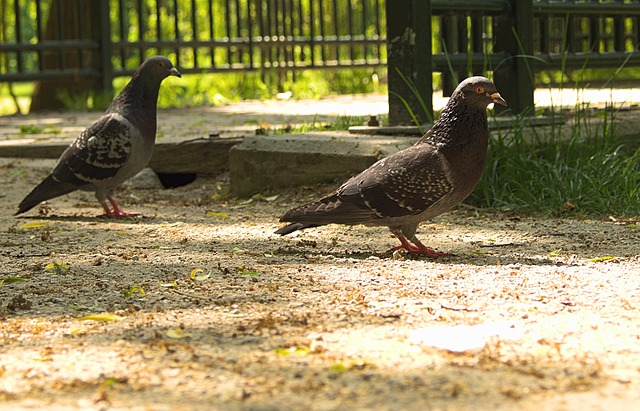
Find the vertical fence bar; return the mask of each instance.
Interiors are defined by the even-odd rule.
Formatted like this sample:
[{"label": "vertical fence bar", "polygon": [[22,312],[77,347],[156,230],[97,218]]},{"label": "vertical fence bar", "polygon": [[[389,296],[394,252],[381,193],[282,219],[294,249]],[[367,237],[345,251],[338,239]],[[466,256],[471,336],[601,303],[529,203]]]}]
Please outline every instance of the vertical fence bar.
[{"label": "vertical fence bar", "polygon": [[[614,50],[618,52],[625,52],[625,16],[618,16],[614,18]],[[616,0],[615,3],[624,3],[624,0]]]},{"label": "vertical fence bar", "polygon": [[[40,0],[36,0],[35,4],[36,6],[36,27],[37,39],[38,43],[42,42],[43,38],[42,22],[43,18],[42,13],[42,6]],[[44,56],[42,50],[38,50],[37,54],[38,56],[38,69],[40,72],[44,71]]]},{"label": "vertical fence bar", "polygon": [[235,31],[238,44],[236,48],[236,61],[243,64],[244,60],[243,55],[245,51],[244,45],[239,42],[242,41],[242,11],[240,5],[240,0],[235,0],[234,4],[235,8],[235,23],[236,29]]},{"label": "vertical fence bar", "polygon": [[[362,0],[362,12],[361,16],[362,34],[364,39],[368,41],[367,30],[367,24],[368,4],[368,0]],[[365,42],[362,47],[363,59],[366,64],[369,60],[368,55],[368,51],[369,51],[367,42]]]},{"label": "vertical fence bar", "polygon": [[[509,0],[511,4],[511,13],[500,15],[495,17],[493,31],[496,37],[494,50],[508,52],[513,58],[513,64],[503,64],[499,69],[494,71],[494,83],[509,105],[508,109],[516,113],[522,113],[533,108],[533,94],[534,90],[533,77],[533,62],[530,58],[533,54],[533,2],[529,1]],[[495,108],[500,112],[500,107]]]},{"label": "vertical fence bar", "polygon": [[173,0],[174,22],[174,37],[177,42],[174,51],[176,55],[176,64],[178,67],[180,66],[181,56],[179,45],[181,40],[181,34],[179,24],[180,23],[179,18],[178,4],[178,0]]},{"label": "vertical fence bar", "polygon": [[354,23],[353,18],[353,13],[352,9],[351,0],[346,0],[347,2],[348,34],[350,42],[348,46],[349,50],[349,58],[352,64],[354,60],[354,51],[353,38],[354,40],[353,31],[353,27]]},{"label": "vertical fence bar", "polygon": [[[109,93],[113,93],[113,75],[112,52],[111,32],[110,11],[110,4],[109,0],[100,0],[100,12],[97,18],[99,23],[100,53],[100,58],[102,71],[101,76],[101,87],[104,92]],[[124,68],[124,60],[122,64]]]},{"label": "vertical fence bar", "polygon": [[[20,12],[21,9],[19,0],[15,0],[14,4],[15,22],[15,33],[16,43],[18,44],[22,43],[22,36],[21,32],[22,32]],[[16,61],[17,69],[18,73],[22,73],[24,69],[23,64],[23,56],[21,50],[16,50]]]},{"label": "vertical fence bar", "polygon": [[340,43],[338,42],[339,38],[339,22],[338,7],[337,0],[332,0],[332,16],[333,16],[332,20],[333,38],[335,39],[334,48],[334,53],[336,64],[339,65],[340,63]]},{"label": "vertical fence bar", "polygon": [[[57,33],[59,41],[64,41],[64,21],[63,0],[59,0],[57,3]],[[64,51],[60,50],[58,51],[59,65],[59,69],[63,71],[66,65],[65,62],[65,55]]]},{"label": "vertical fence bar", "polygon": [[320,38],[321,50],[321,54],[320,58],[324,66],[326,63],[326,46],[325,48],[326,41],[324,24],[325,20],[324,15],[325,17],[323,2],[323,0],[318,0],[319,10],[319,16],[320,16],[319,20]]},{"label": "vertical fence bar", "polygon": [[[302,0],[298,0],[297,4],[298,16],[298,32],[296,38],[300,39],[304,38],[304,18],[305,14],[303,12],[303,5]],[[299,60],[303,65],[306,60],[306,55],[304,45],[297,46],[299,53]]]},{"label": "vertical fence bar", "polygon": [[[193,32],[193,36],[192,37],[195,42],[198,42],[199,38],[199,34],[197,18],[197,9],[196,0],[191,0],[191,24]],[[193,54],[194,68],[198,69],[200,65],[198,61],[198,47],[194,46],[192,50]]]},{"label": "vertical fence bar", "polygon": [[247,0],[247,28],[249,56],[249,66],[252,70],[254,67],[254,53],[253,32],[253,22],[252,15],[253,17],[252,11],[251,2]]},{"label": "vertical fence bar", "polygon": [[209,0],[208,4],[209,16],[209,24],[210,44],[211,68],[216,68],[215,53],[215,47],[214,43],[215,41],[214,18],[214,5],[213,0]]},{"label": "vertical fence bar", "polygon": [[[431,41],[431,0],[411,0],[403,2],[397,2],[387,1],[386,6],[387,30],[389,106],[389,125],[407,125],[412,124],[413,120],[403,101],[403,99],[421,124],[433,117],[432,98],[432,65],[431,56],[432,52]],[[412,91],[407,81],[411,82],[418,91],[427,107],[423,108],[418,97]]]},{"label": "vertical fence bar", "polygon": [[315,65],[315,39],[316,35],[315,24],[315,13],[314,0],[309,0],[309,8],[310,6],[309,15],[310,16],[309,23],[309,38],[310,60],[310,66],[313,68]]},{"label": "vertical fence bar", "polygon": [[231,36],[230,21],[230,0],[225,0],[225,31],[226,35],[225,36],[227,56],[227,66],[230,68],[232,65],[232,53],[230,45]]},{"label": "vertical fence bar", "polygon": [[[125,31],[125,26],[126,14],[129,10],[124,7],[124,1],[118,1],[119,11],[119,26],[120,42],[124,44],[127,40],[127,35]],[[126,55],[124,47],[120,47],[121,68],[126,68]]]},{"label": "vertical fence bar", "polygon": [[[445,56],[455,54],[459,52],[458,26],[457,22],[460,16],[456,15],[447,15],[440,18],[440,31],[442,35],[440,42]],[[459,71],[455,70],[455,71],[447,69],[441,73],[441,78],[443,94],[445,96],[450,96],[457,86],[458,81]]]},{"label": "vertical fence bar", "polygon": [[[83,19],[84,15],[83,10],[83,2],[79,0],[76,4],[76,19],[75,24],[76,34],[75,32],[76,39],[84,39],[85,37]],[[76,54],[78,62],[77,67],[80,69],[84,68],[84,61],[83,54],[84,56],[83,49],[79,48],[76,50]]]}]

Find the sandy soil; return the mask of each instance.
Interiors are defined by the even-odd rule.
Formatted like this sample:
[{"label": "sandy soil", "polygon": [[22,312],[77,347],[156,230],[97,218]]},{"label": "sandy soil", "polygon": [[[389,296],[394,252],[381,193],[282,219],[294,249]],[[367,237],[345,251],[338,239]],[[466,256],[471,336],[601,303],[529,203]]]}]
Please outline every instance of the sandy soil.
[{"label": "sandy soil", "polygon": [[101,209],[91,194],[75,193],[52,201],[20,218],[12,216],[20,199],[48,172],[54,161],[1,159],[0,261],[4,282],[0,288],[0,409],[269,410],[379,409],[386,410],[634,409],[640,401],[640,223],[605,218],[601,220],[553,219],[462,208],[421,226],[418,234],[425,243],[455,256],[433,260],[388,252],[397,242],[384,228],[328,226],[281,238],[271,233],[278,227],[277,218],[289,208],[327,191],[332,187],[308,188],[248,202],[225,199],[225,179],[201,178],[187,186],[172,190],[124,188],[117,194],[126,208],[142,212],[144,216],[115,221],[100,217]]}]

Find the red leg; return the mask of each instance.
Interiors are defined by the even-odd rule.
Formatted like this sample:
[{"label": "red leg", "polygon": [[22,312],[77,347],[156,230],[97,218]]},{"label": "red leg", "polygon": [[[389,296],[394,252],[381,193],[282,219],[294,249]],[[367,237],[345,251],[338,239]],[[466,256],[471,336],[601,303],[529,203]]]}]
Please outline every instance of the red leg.
[{"label": "red leg", "polygon": [[432,258],[451,256],[452,254],[444,252],[438,252],[431,248],[426,246],[422,243],[416,238],[414,238],[414,244],[418,249],[418,253],[426,256]]},{"label": "red leg", "polygon": [[100,201],[100,203],[102,206],[105,212],[105,214],[107,217],[108,218],[116,218],[116,217],[109,207],[106,202],[102,201]]},{"label": "red leg", "polygon": [[115,199],[111,196],[107,196],[107,198],[113,207],[113,211],[109,208],[106,202],[100,202],[105,211],[106,216],[109,218],[116,218],[132,216],[137,216],[141,214],[137,212],[127,212],[121,209]]},{"label": "red leg", "polygon": [[392,251],[396,251],[400,249],[404,249],[413,254],[417,254],[424,255],[430,258],[434,258],[448,256],[452,255],[449,253],[439,252],[432,249],[433,248],[428,247],[421,243],[418,239],[414,237],[414,241],[412,244],[403,234],[396,232],[392,233],[400,240],[401,244],[393,248]]}]

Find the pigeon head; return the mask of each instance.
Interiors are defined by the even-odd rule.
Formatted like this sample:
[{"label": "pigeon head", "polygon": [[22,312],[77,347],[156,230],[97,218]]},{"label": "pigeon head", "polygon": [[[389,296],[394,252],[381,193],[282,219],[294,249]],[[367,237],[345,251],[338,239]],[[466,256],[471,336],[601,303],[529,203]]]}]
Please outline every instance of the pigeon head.
[{"label": "pigeon head", "polygon": [[153,79],[152,81],[159,83],[166,78],[170,76],[182,77],[180,73],[173,65],[169,59],[163,56],[154,56],[149,58],[139,67],[134,76],[142,76],[145,78]]},{"label": "pigeon head", "polygon": [[109,113],[118,113],[122,115],[130,121],[137,127],[141,129],[143,133],[147,138],[151,138],[155,137],[156,127],[156,108],[160,85],[164,79],[170,76],[182,77],[180,73],[173,65],[169,59],[163,56],[153,56],[144,61],[134,74],[131,80],[114,100],[106,112]]},{"label": "pigeon head", "polygon": [[508,105],[498,92],[494,84],[487,78],[480,76],[473,77],[470,77],[461,82],[452,94],[452,99],[460,102],[466,105],[472,106],[483,110],[486,109],[489,104],[494,103],[506,106]]}]

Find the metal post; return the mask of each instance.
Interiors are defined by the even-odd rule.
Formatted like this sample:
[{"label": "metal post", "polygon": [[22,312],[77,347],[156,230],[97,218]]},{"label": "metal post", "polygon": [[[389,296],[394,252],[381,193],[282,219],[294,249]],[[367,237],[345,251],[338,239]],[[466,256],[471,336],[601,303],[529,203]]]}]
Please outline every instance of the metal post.
[{"label": "metal post", "polygon": [[[505,51],[513,56],[513,64],[504,64],[494,72],[494,83],[509,105],[508,109],[515,113],[522,113],[532,109],[534,105],[533,60],[529,58],[533,53],[533,1],[509,0],[511,7],[511,13],[498,16],[494,19],[494,28],[495,44],[494,48],[495,52]],[[501,107],[495,107],[499,112]]]},{"label": "metal post", "polygon": [[[113,93],[113,78],[112,49],[111,38],[110,11],[109,0],[98,0],[100,3],[98,16],[93,16],[98,24],[93,27],[99,27],[99,35],[98,35],[100,46],[100,58],[102,70],[101,79],[101,84],[102,90],[106,93]],[[122,63],[124,66],[124,61]]]},{"label": "metal post", "polygon": [[[389,125],[413,125],[413,120],[409,110],[416,116],[419,122],[423,124],[433,117],[432,98],[433,91],[432,82],[431,12],[431,0],[410,0],[406,1],[386,1],[389,98]],[[411,89],[418,90],[419,98]],[[403,99],[409,108],[404,105]],[[420,100],[424,102],[424,107]]]}]

